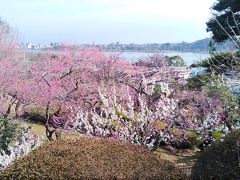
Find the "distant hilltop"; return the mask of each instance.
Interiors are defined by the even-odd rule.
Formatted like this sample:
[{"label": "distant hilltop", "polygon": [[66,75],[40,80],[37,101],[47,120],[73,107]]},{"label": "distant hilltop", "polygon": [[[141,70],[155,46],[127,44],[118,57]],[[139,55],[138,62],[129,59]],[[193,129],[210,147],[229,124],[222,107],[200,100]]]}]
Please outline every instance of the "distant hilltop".
[{"label": "distant hilltop", "polygon": [[[192,42],[187,42],[183,41],[178,43],[153,43],[139,44],[131,43],[127,44],[123,44],[118,41],[107,44],[98,44],[94,43],[90,44],[82,44],[74,45],[82,48],[87,47],[97,47],[102,49],[105,51],[124,51],[145,52],[150,52],[152,53],[157,52],[168,51],[189,52],[209,52],[209,48],[210,38],[207,38],[199,40]],[[63,45],[64,44],[58,43],[51,43],[48,45],[42,45],[38,43],[21,43],[21,48],[34,50],[35,49],[43,49],[41,50],[48,49],[60,49]],[[234,50],[234,47],[232,43],[228,41],[228,42],[223,43],[214,45],[217,51],[218,50],[219,51]]]}]

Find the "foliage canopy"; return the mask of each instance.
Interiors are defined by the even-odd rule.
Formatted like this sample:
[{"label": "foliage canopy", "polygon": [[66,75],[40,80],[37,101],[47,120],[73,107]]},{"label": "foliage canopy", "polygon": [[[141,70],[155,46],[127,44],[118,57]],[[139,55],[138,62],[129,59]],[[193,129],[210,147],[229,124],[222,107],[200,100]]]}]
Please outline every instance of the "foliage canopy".
[{"label": "foliage canopy", "polygon": [[212,38],[217,42],[223,42],[226,40],[231,39],[230,36],[234,38],[238,38],[236,37],[240,35],[240,23],[239,25],[240,19],[240,15],[239,13],[240,9],[240,5],[239,0],[217,0],[215,4],[214,4],[212,8],[213,12],[213,16],[212,17],[207,23],[207,30],[208,32],[212,32]]}]

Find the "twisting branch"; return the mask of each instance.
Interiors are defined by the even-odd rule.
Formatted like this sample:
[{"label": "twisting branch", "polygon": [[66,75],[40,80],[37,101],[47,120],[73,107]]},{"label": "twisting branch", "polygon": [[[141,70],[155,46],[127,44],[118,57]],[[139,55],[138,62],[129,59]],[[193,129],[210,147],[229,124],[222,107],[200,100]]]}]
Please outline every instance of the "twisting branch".
[{"label": "twisting branch", "polygon": [[47,80],[46,81],[45,77],[40,75],[40,76],[46,83],[50,88],[51,86]]},{"label": "twisting branch", "polygon": [[70,72],[68,72],[59,78],[62,79],[69,75],[73,73],[73,71],[71,67],[69,71]]},{"label": "twisting branch", "polygon": [[227,35],[232,41],[236,46],[238,48],[240,48],[239,44],[235,41],[233,37],[229,34],[219,21],[218,21],[216,17],[215,20],[217,23],[221,28]]}]

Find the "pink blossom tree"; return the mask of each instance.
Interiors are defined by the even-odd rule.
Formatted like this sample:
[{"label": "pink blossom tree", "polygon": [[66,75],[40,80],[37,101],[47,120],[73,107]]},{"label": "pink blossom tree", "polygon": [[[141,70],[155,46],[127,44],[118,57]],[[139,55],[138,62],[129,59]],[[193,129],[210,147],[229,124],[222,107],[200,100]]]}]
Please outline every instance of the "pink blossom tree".
[{"label": "pink blossom tree", "polygon": [[[56,128],[51,131],[49,127],[49,123],[55,124],[59,124],[60,128],[64,128],[68,122],[67,118],[57,118],[61,111],[66,111],[66,108],[71,104],[77,104],[80,106],[84,106],[87,104],[92,106],[98,101],[98,97],[97,93],[99,84],[103,83],[108,83],[109,87],[114,80],[120,76],[124,76],[127,71],[134,67],[125,61],[121,60],[118,56],[114,55],[108,56],[98,49],[85,49],[81,50],[77,49],[71,49],[70,47],[66,47],[56,55],[50,53],[42,55],[32,63],[28,71],[29,83],[30,88],[27,94],[31,94],[31,101],[39,107],[46,107],[46,120],[47,118],[46,126],[50,140],[52,135]],[[54,111],[55,116],[50,117],[50,122],[49,119],[49,108]],[[54,102],[58,102],[57,108],[54,104]]]},{"label": "pink blossom tree", "polygon": [[162,56],[156,55],[149,57],[150,61],[150,65],[142,64],[133,65],[124,60],[117,54],[107,55],[100,50],[95,48],[81,49],[76,49],[72,47],[66,47],[57,52],[48,52],[39,57],[32,62],[27,64],[17,64],[12,61],[0,61],[4,63],[5,70],[0,79],[5,85],[1,86],[1,92],[5,92],[13,98],[13,103],[33,104],[40,109],[45,109],[47,137],[51,140],[54,131],[59,138],[60,132],[65,129],[78,131],[96,136],[112,137],[113,138],[139,144],[150,147],[158,147],[161,142],[170,143],[174,140],[178,140],[185,139],[188,131],[194,131],[200,134],[206,131],[211,131],[215,128],[218,128],[222,122],[222,104],[218,99],[210,98],[205,93],[183,90],[179,87],[186,82],[179,75],[179,71],[175,68],[167,65]]},{"label": "pink blossom tree", "polygon": [[[124,76],[124,78],[116,79],[115,83],[111,90],[103,86],[99,87],[99,95],[101,103],[98,108],[94,108],[89,111],[84,110],[79,107],[72,107],[71,119],[74,120],[73,124],[78,131],[94,135],[115,137],[117,139],[128,141],[150,147],[158,147],[161,142],[169,143],[174,140],[180,141],[186,139],[186,135],[188,131],[193,131],[201,135],[205,131],[209,132],[216,128],[220,127],[222,120],[222,103],[217,99],[210,98],[206,94],[180,90],[172,85],[185,82],[178,76],[178,71],[164,64],[161,66],[152,66],[149,68],[145,66],[137,70],[140,72]],[[177,129],[178,133],[173,132]],[[124,86],[122,89],[120,85]]]},{"label": "pink blossom tree", "polygon": [[14,104],[19,104],[20,96],[22,96],[18,93],[20,92],[22,88],[20,87],[23,81],[23,68],[22,64],[19,60],[17,47],[17,43],[14,32],[7,23],[0,18],[0,85],[1,83],[0,90],[0,102],[1,100],[0,108],[1,114],[2,114],[6,117],[9,115],[11,108]]}]

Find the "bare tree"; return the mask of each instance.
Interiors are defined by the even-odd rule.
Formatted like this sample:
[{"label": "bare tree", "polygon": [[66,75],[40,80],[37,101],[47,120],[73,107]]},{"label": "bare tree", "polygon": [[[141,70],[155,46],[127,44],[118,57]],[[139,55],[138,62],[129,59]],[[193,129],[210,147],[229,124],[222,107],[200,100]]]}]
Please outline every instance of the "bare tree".
[{"label": "bare tree", "polygon": [[15,33],[11,27],[10,28],[9,24],[2,19],[0,17],[0,61],[7,58],[11,57],[15,54],[16,46],[16,41],[15,37],[16,37]]}]

